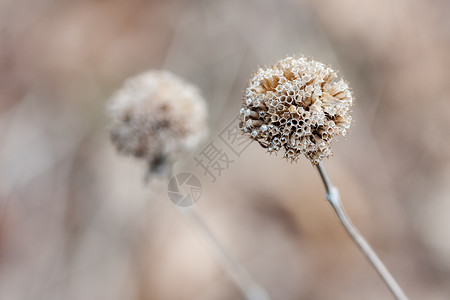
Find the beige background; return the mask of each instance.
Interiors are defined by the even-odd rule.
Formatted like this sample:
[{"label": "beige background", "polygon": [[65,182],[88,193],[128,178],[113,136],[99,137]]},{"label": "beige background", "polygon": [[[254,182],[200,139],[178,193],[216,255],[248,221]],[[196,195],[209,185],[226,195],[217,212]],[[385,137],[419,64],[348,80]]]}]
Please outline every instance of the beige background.
[{"label": "beige background", "polygon": [[[116,153],[107,138],[104,104],[125,78],[152,68],[166,68],[198,85],[208,101],[210,116],[210,142],[238,114],[243,88],[258,65],[271,64],[287,55],[304,54],[333,65],[350,83],[355,93],[354,124],[348,136],[334,144],[335,156],[326,163],[352,217],[412,299],[450,299],[450,290],[450,74],[450,5],[448,1],[403,0],[337,1],[237,1],[105,1],[0,0],[0,299],[238,299],[242,298],[195,227],[179,213],[166,197],[166,182],[155,180],[149,185],[143,184],[144,164]],[[234,257],[267,289],[273,299],[390,299],[390,293],[344,233],[324,198],[324,191],[315,168],[304,158],[294,165],[266,153],[255,143],[212,185],[203,177],[204,191],[196,208]],[[190,165],[198,151],[186,156],[179,169]]]}]

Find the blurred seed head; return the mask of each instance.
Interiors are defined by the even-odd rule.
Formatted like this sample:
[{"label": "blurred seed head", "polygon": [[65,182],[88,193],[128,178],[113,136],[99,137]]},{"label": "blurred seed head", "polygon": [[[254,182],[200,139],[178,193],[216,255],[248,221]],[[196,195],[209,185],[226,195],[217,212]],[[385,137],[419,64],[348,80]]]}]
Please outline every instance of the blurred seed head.
[{"label": "blurred seed head", "polygon": [[108,101],[107,110],[110,120],[110,126],[111,140],[121,154],[130,155],[146,160],[149,164],[150,172],[157,173],[165,170],[179,154],[195,147],[206,134],[207,127],[206,120],[206,104],[198,89],[168,71],[153,70],[125,80],[124,84]]},{"label": "blurred seed head", "polygon": [[240,126],[243,133],[258,142],[270,152],[277,152],[284,148],[284,158],[295,162],[302,153],[315,165],[323,159],[332,155],[331,142],[339,135],[345,136],[347,130],[351,124],[350,108],[352,104],[352,93],[346,82],[330,67],[322,63],[303,57],[289,57],[268,68],[260,68],[250,81],[244,95],[242,108],[240,112]]}]

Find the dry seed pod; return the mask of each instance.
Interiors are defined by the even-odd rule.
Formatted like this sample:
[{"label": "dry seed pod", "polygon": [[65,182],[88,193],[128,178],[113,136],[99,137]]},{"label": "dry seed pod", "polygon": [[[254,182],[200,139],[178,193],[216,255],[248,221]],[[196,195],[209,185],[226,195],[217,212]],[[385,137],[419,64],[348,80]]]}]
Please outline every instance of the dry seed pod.
[{"label": "dry seed pod", "polygon": [[123,86],[109,99],[107,109],[110,120],[110,131],[112,141],[120,153],[144,159],[149,163],[150,172],[161,172],[173,161],[180,152],[191,149],[197,145],[206,133],[206,104],[198,89],[194,86],[167,71],[152,70],[126,80]]},{"label": "dry seed pod", "polygon": [[[323,158],[332,156],[331,141],[339,135],[344,135],[351,124],[350,108],[353,100],[351,91],[346,82],[330,67],[322,63],[303,57],[289,57],[268,68],[260,68],[250,81],[244,95],[240,126],[244,134],[257,141],[262,145],[267,145],[268,152],[276,152],[284,148],[284,157],[295,162],[302,153],[314,164],[318,164]],[[267,128],[276,128],[276,130],[267,130]]]}]

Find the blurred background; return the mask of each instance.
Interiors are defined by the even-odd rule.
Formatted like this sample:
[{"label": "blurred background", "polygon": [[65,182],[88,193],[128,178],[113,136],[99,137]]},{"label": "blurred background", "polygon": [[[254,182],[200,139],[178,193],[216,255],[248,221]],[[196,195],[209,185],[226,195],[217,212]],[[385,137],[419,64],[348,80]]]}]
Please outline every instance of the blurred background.
[{"label": "blurred background", "polygon": [[[209,103],[210,136],[205,142],[217,140],[220,133],[238,113],[245,84],[258,65],[269,65],[288,55],[303,54],[332,65],[350,82],[355,94],[354,123],[349,135],[334,144],[335,157],[325,162],[351,217],[412,299],[450,299],[450,31],[450,1],[401,0],[339,1],[322,0],[244,1],[233,0],[207,1],[82,0],[76,1],[32,0],[0,0],[0,299],[174,299],[244,299],[240,291],[224,272],[200,231],[166,198],[167,181],[160,179],[144,184],[145,164],[117,154],[109,140],[104,109],[107,100],[126,78],[152,68],[167,69],[198,85]],[[195,208],[231,254],[274,299],[392,299],[388,289],[346,235],[324,197],[324,190],[317,172],[305,158],[294,164],[266,154],[255,142],[212,184],[200,173],[204,191]]]}]

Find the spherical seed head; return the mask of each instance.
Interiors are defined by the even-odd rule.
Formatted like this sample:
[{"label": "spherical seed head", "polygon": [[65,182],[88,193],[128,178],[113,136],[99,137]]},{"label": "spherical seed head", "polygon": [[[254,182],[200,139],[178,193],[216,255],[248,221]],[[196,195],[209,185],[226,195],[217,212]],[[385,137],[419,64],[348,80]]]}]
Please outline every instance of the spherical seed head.
[{"label": "spherical seed head", "polygon": [[108,101],[107,111],[110,118],[110,124],[111,140],[120,153],[133,156],[147,160],[151,171],[161,171],[181,152],[195,147],[206,133],[206,104],[197,88],[167,71],[152,70],[126,80],[123,86]]},{"label": "spherical seed head", "polygon": [[345,136],[347,130],[351,124],[350,110],[353,99],[351,90],[345,81],[330,67],[322,63],[303,57],[289,57],[268,68],[260,68],[250,81],[244,95],[240,118],[240,126],[243,134],[255,140],[270,152],[276,152],[284,148],[284,158],[295,162],[302,153],[314,164],[318,164],[322,159],[332,155],[331,142],[339,135]]}]

